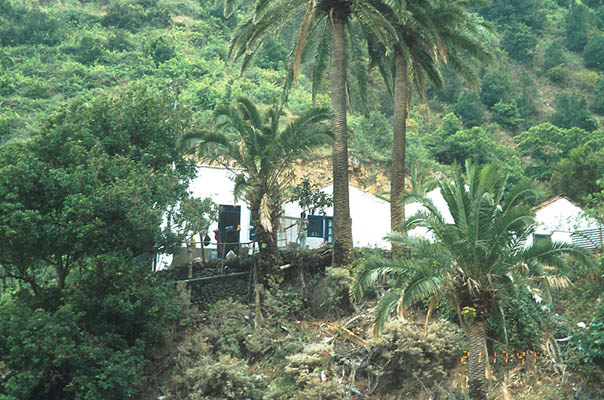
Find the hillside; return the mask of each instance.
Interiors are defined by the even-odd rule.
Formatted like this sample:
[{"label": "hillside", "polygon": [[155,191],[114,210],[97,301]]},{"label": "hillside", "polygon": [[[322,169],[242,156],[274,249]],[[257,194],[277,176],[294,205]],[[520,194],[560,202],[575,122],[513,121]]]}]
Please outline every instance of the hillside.
[{"label": "hillside", "polygon": [[[586,211],[594,223],[572,233],[595,239],[604,212],[604,7],[601,0],[476,0],[474,11],[447,8],[456,0],[399,2],[396,12],[381,1],[322,0],[316,9],[314,0],[279,0],[278,8],[253,8],[275,2],[241,0],[0,0],[0,400],[198,399],[203,400],[596,400],[604,398],[604,258],[600,252],[574,247],[570,232],[564,232],[567,242],[556,242],[561,225],[538,231],[534,205],[561,193]],[[345,174],[331,173],[334,165],[344,173],[347,160],[350,184],[376,195],[397,194],[396,183],[425,205],[425,211],[399,219],[401,230],[419,228],[419,237],[397,231],[387,236],[392,248],[347,248],[353,240],[341,240],[352,222],[346,215]],[[248,206],[245,214],[228,203],[193,197],[188,188],[198,164],[219,161],[246,171],[233,179],[236,193]],[[296,196],[300,204],[330,201],[311,189],[332,183],[335,174],[334,215],[296,220],[297,242],[278,248],[283,203]],[[254,54],[246,68],[229,56],[233,33],[266,26],[266,17],[278,31],[255,44],[238,47],[244,56]],[[406,61],[404,75],[416,84],[410,94],[408,116],[395,109],[388,81]],[[349,64],[328,74],[332,27],[344,28],[341,17],[356,7],[341,44]],[[417,51],[402,60],[400,48],[373,41],[395,24],[395,37]],[[302,53],[294,52],[299,28],[323,28]],[[283,104],[283,90],[292,54],[304,60]],[[402,130],[391,126],[405,119],[406,170],[401,167],[402,151],[391,150]],[[225,259],[196,259],[197,236]],[[157,271],[157,255],[180,252],[183,262]],[[421,198],[441,179],[439,206]],[[229,242],[243,230],[253,241],[252,247]],[[319,249],[306,249],[304,232],[318,237]],[[492,60],[485,64],[466,58],[473,49]],[[388,217],[363,209],[369,225]],[[455,17],[464,23],[434,24]],[[390,207],[395,226],[398,207]],[[489,47],[483,54],[471,44]]]},{"label": "hillside", "polygon": [[[204,127],[217,104],[229,102],[241,95],[249,96],[260,104],[269,104],[280,96],[293,34],[289,28],[267,41],[244,74],[240,75],[240,65],[228,62],[229,41],[234,28],[249,15],[246,6],[226,20],[222,15],[222,3],[188,0],[81,1],[77,0],[24,2],[2,0],[0,22],[0,142],[37,133],[46,119],[68,101],[137,82],[164,88],[171,92],[175,103],[188,110],[195,125]],[[448,164],[468,158],[503,163],[516,179],[537,179],[553,194],[563,192],[579,202],[587,192],[567,189],[558,181],[548,185],[551,173],[533,174],[526,158],[532,156],[527,146],[515,149],[522,141],[520,133],[549,120],[562,129],[577,127],[589,132],[601,128],[597,113],[604,113],[601,93],[604,88],[602,51],[603,6],[597,1],[532,0],[528,1],[494,0],[490,6],[477,11],[493,25],[495,62],[478,69],[479,80],[469,85],[451,71],[445,70],[443,89],[428,87],[427,107],[420,98],[415,99],[409,122],[409,159],[411,164],[446,171]],[[350,141],[351,152],[360,160],[386,162],[390,161],[392,102],[376,68],[369,70],[365,107],[356,91],[351,92]],[[292,113],[301,113],[313,104],[309,77],[311,65],[305,65],[287,105]],[[544,160],[549,171],[569,156],[570,151],[586,141],[582,140],[560,148],[560,143],[551,143],[564,154]],[[317,99],[317,105],[329,105],[328,88],[325,84]],[[365,63],[366,53],[356,57]],[[451,120],[453,112],[459,119]]]}]

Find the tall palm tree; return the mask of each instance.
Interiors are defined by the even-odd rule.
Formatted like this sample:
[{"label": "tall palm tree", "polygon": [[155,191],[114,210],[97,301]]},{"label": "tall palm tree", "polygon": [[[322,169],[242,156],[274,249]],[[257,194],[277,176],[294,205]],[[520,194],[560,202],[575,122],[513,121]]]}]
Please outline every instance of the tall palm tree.
[{"label": "tall palm tree", "polygon": [[242,70],[246,68],[255,52],[267,36],[279,31],[287,23],[300,23],[286,80],[284,95],[285,99],[293,82],[297,79],[303,55],[311,52],[304,49],[314,40],[313,98],[330,59],[330,85],[332,109],[333,153],[334,219],[334,260],[337,265],[346,264],[352,255],[352,234],[349,204],[348,179],[348,165],[347,94],[349,86],[347,80],[346,29],[352,19],[360,21],[378,38],[387,42],[386,30],[393,29],[378,8],[380,1],[376,0],[258,0],[253,17],[239,27],[232,40],[230,54],[234,59],[243,58]]},{"label": "tall palm tree", "polygon": [[[444,298],[453,306],[466,333],[469,344],[469,393],[471,399],[486,399],[487,390],[485,370],[487,364],[485,321],[490,315],[504,322],[504,315],[498,301],[505,295],[514,296],[516,288],[529,282],[541,286],[547,295],[553,289],[565,287],[569,283],[565,277],[547,274],[543,264],[558,268],[565,263],[565,255],[573,256],[579,262],[591,265],[591,259],[586,253],[572,245],[539,241],[527,246],[526,240],[534,231],[535,220],[531,209],[523,203],[530,190],[519,188],[506,191],[506,176],[495,166],[487,166],[481,169],[467,161],[465,175],[456,167],[452,182],[440,181],[438,186],[454,221],[450,224],[428,198],[410,196],[409,200],[418,201],[425,207],[424,211],[408,218],[404,228],[426,227],[435,241],[409,241],[416,244],[413,258],[397,260],[375,260],[364,266],[356,276],[352,295],[357,299],[378,280],[388,277],[395,282],[393,289],[382,298],[376,312],[376,326],[378,330],[389,314],[397,308],[400,314],[408,307],[425,298],[430,298],[427,322],[431,310]],[[403,243],[404,235],[394,232],[389,239],[396,243]]]},{"label": "tall palm tree", "polygon": [[282,189],[291,182],[293,176],[287,173],[293,161],[299,157],[309,153],[318,146],[329,143],[331,139],[329,128],[324,122],[329,119],[330,114],[328,110],[323,108],[314,108],[292,120],[284,128],[280,123],[284,113],[281,107],[277,105],[267,109],[263,114],[248,98],[239,97],[233,106],[221,105],[216,108],[214,115],[214,129],[199,135],[189,135],[183,140],[196,143],[199,154],[203,157],[225,161],[225,166],[230,167],[233,160],[240,169],[235,171],[235,196],[242,196],[249,206],[259,248],[261,267],[268,268],[274,266],[279,257],[277,245],[277,236],[283,203]]},{"label": "tall palm tree", "polygon": [[[486,34],[490,31],[489,26],[476,16],[467,10],[471,7],[477,7],[485,2],[480,0],[383,0],[389,8],[386,14],[397,31],[394,42],[393,60],[388,61],[394,69],[379,68],[393,96],[394,103],[391,184],[391,231],[400,231],[404,220],[404,208],[400,205],[404,190],[406,155],[406,123],[411,102],[413,86],[425,98],[426,84],[428,80],[438,87],[442,87],[441,64],[448,64],[470,82],[475,82],[477,78],[473,61],[487,61],[492,57]],[[383,51],[374,52],[371,57],[376,60],[387,53]],[[381,48],[378,40],[378,46],[370,45],[370,49]]]}]

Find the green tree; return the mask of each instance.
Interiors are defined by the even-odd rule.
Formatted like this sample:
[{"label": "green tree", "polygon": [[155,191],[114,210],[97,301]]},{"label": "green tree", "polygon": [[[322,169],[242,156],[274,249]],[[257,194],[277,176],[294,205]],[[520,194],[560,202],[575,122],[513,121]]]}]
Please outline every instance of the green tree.
[{"label": "green tree", "polygon": [[455,114],[459,116],[463,122],[464,126],[469,128],[481,125],[484,121],[485,108],[481,102],[478,93],[471,91],[463,91],[454,107]]},{"label": "green tree", "polygon": [[533,30],[537,32],[543,29],[546,19],[544,11],[544,0],[493,0],[489,6],[480,10],[481,14],[490,20],[496,21],[499,25],[503,25],[507,24],[511,21],[517,23],[521,23],[529,27]]},{"label": "green tree", "polygon": [[511,103],[507,103],[499,102],[494,105],[491,110],[493,114],[493,120],[502,126],[509,129],[513,132],[517,131],[523,122],[524,122],[521,116],[516,102],[513,99]]},{"label": "green tree", "polygon": [[604,71],[604,34],[599,34],[601,35],[596,35],[590,38],[585,47],[583,53],[584,63],[587,68],[591,68],[600,71]]},{"label": "green tree", "polygon": [[480,127],[476,126],[470,129],[460,130],[455,133],[443,139],[441,144],[435,154],[436,159],[440,162],[446,164],[462,163],[465,160],[471,160],[483,164],[494,161],[497,150],[497,145],[491,135]]},{"label": "green tree", "polygon": [[555,111],[551,118],[553,124],[562,128],[567,128],[577,127],[586,131],[591,132],[597,128],[598,124],[596,120],[590,115],[586,98],[582,95],[575,93],[564,92],[556,96],[555,103]]},{"label": "green tree", "polygon": [[14,294],[3,296],[0,306],[0,362],[12,372],[0,386],[0,398],[33,400],[86,398],[93,400],[131,398],[135,396],[152,345],[161,339],[175,319],[177,310],[170,287],[152,275],[150,266],[155,253],[169,250],[179,240],[161,228],[162,218],[168,207],[183,199],[194,167],[176,151],[177,137],[188,129],[187,115],[174,105],[171,93],[137,85],[114,92],[77,100],[59,110],[38,134],[29,139],[0,145],[0,278],[8,277],[28,283]]},{"label": "green tree", "polygon": [[503,37],[501,44],[508,54],[510,58],[523,63],[531,63],[533,59],[537,43],[537,36],[528,26],[522,23],[512,23],[504,26]]},{"label": "green tree", "polygon": [[[450,63],[453,69],[472,83],[478,79],[471,62],[489,60],[491,55],[487,42],[488,26],[480,19],[470,12],[469,7],[484,3],[480,1],[458,3],[447,0],[435,2],[426,1],[414,2],[391,2],[390,22],[394,25],[397,34],[394,46],[394,61],[393,93],[394,101],[391,185],[390,195],[391,213],[391,231],[399,231],[404,219],[404,208],[399,204],[404,191],[406,170],[406,125],[412,98],[412,81],[425,100],[425,83],[428,79],[438,87],[442,87],[442,78],[439,68],[441,62]],[[391,81],[387,74],[383,74],[386,82]]]},{"label": "green tree", "polygon": [[498,68],[498,69],[486,71],[482,77],[481,82],[481,92],[480,97],[483,103],[489,108],[495,105],[499,101],[508,102],[512,99],[512,78],[509,72],[504,70],[503,68]]},{"label": "green tree", "polygon": [[[251,18],[239,26],[233,37],[230,52],[235,59],[243,58],[242,71],[246,68],[259,47],[266,38],[281,30],[284,25],[290,23],[298,24],[297,37],[288,71],[284,93],[286,98],[291,86],[298,76],[303,56],[312,53],[314,64],[312,68],[313,88],[313,99],[317,92],[329,61],[330,90],[332,111],[333,153],[334,221],[334,261],[338,266],[347,263],[352,255],[352,234],[349,203],[348,182],[348,132],[347,123],[348,89],[347,78],[348,74],[346,44],[346,27],[354,20],[362,22],[367,29],[373,30],[376,36],[386,41],[385,30],[391,26],[384,19],[383,14],[376,9],[377,2],[356,0],[269,0],[258,2]],[[351,35],[350,42],[354,47],[355,35]],[[316,43],[314,50],[307,44]],[[300,14],[304,15],[302,21],[297,18]],[[352,62],[358,62],[358,56]],[[358,71],[365,70],[359,66]]]},{"label": "green tree", "polygon": [[589,23],[589,9],[581,2],[574,0],[572,0],[570,6],[568,13],[565,20],[566,36],[566,44],[569,49],[573,51],[580,52],[582,51],[587,43]]},{"label": "green tree", "polygon": [[[452,182],[442,180],[438,185],[453,219],[449,224],[431,201],[422,196],[409,196],[408,201],[418,201],[426,207],[424,211],[408,218],[405,228],[426,227],[434,236],[436,242],[421,241],[412,251],[417,256],[384,264],[379,260],[367,263],[356,275],[352,295],[357,299],[378,280],[389,277],[393,287],[381,300],[376,310],[376,328],[380,328],[390,313],[396,309],[401,313],[407,308],[425,298],[430,298],[429,312],[444,299],[453,307],[466,334],[469,346],[469,398],[486,400],[487,390],[485,371],[487,362],[485,321],[492,315],[498,317],[504,329],[504,317],[499,302],[504,295],[515,296],[517,288],[528,283],[541,286],[548,297],[552,289],[564,287],[569,283],[566,277],[547,274],[542,264],[558,267],[565,263],[564,255],[573,255],[580,263],[591,264],[590,256],[570,245],[559,243],[536,242],[526,247],[524,243],[534,230],[534,219],[531,209],[522,203],[530,193],[529,189],[517,188],[506,193],[507,176],[494,166],[479,167],[466,161],[466,174],[462,175],[460,167],[455,169]],[[391,241],[407,243],[402,235],[391,234]]]},{"label": "green tree", "polygon": [[533,178],[543,181],[548,180],[551,176],[553,166],[560,161],[575,148],[589,140],[589,134],[580,128],[563,129],[549,123],[545,123],[531,128],[515,137],[519,154],[527,159],[525,170],[527,176]]},{"label": "green tree", "polygon": [[553,42],[545,49],[544,55],[544,70],[547,71],[554,67],[561,65],[565,65],[566,62],[563,50],[559,43]]},{"label": "green tree", "polygon": [[[41,133],[26,141],[9,143],[0,147],[0,246],[5,275],[27,282],[37,295],[42,287],[55,285],[64,290],[71,271],[90,267],[89,258],[109,254],[127,254],[151,259],[154,253],[173,244],[160,228],[163,212],[185,194],[184,190],[192,172],[190,163],[182,159],[176,150],[176,137],[186,129],[185,115],[174,109],[170,94],[138,86],[119,91],[116,96],[99,96],[92,99],[76,101],[59,111],[48,123]],[[97,276],[102,281],[106,264],[96,257]],[[49,269],[56,281],[46,282],[41,272]]]},{"label": "green tree", "polygon": [[592,111],[600,115],[604,115],[604,96],[600,95],[604,92],[604,78],[601,74],[596,84],[591,91],[590,96],[590,107]]},{"label": "green tree", "polygon": [[294,160],[308,153],[318,146],[329,143],[331,136],[328,127],[322,123],[330,117],[327,109],[314,108],[283,126],[279,123],[285,114],[281,107],[276,105],[262,112],[247,98],[240,97],[233,106],[221,105],[215,109],[214,129],[201,135],[192,134],[184,138],[186,142],[195,140],[199,156],[219,160],[222,156],[235,161],[240,170],[235,170],[235,195],[243,197],[249,206],[260,251],[262,269],[271,270],[280,258],[277,246],[277,236],[284,198],[283,189],[290,183],[293,176],[287,173]]},{"label": "green tree", "polygon": [[578,202],[582,202],[584,198],[588,195],[599,191],[598,179],[601,177],[604,170],[604,151],[601,147],[595,149],[588,145],[582,145],[570,151],[567,158],[563,159],[554,166],[550,183],[551,191],[556,194],[562,194]]}]

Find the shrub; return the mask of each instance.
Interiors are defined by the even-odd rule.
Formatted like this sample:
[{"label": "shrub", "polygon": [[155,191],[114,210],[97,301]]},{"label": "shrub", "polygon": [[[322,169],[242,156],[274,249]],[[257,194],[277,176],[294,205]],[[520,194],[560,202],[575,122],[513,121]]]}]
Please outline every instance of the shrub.
[{"label": "shrub", "polygon": [[368,116],[360,115],[353,115],[350,119],[350,126],[352,131],[351,144],[351,148],[362,158],[379,161],[387,161],[391,159],[392,137],[392,128],[386,116],[382,113],[378,111],[371,111]]},{"label": "shrub", "polygon": [[590,91],[591,94],[590,99],[591,100],[590,105],[591,110],[596,113],[600,115],[604,115],[604,96],[601,94],[604,93],[604,76],[600,76],[598,80],[595,84]]},{"label": "shrub", "polygon": [[390,391],[394,388],[405,390],[408,396],[412,396],[420,391],[421,387],[417,382],[422,382],[428,386],[441,382],[447,377],[449,372],[459,363],[462,353],[463,336],[458,328],[451,323],[441,320],[431,323],[425,336],[422,324],[411,323],[407,324],[399,320],[387,323],[382,335],[369,343],[371,347],[366,364],[363,364],[361,373],[367,376],[376,388],[380,391]]},{"label": "shrub", "polygon": [[[522,287],[519,291],[517,297],[510,297],[501,299],[501,306],[504,313],[509,346],[515,350],[522,351],[536,350],[540,349],[541,343],[541,332],[549,325],[551,311],[542,309],[543,303],[539,304],[535,301],[533,295],[526,287]],[[488,321],[487,328],[491,335],[498,337],[503,341],[502,332],[498,330],[499,326],[492,316]]]},{"label": "shrub", "polygon": [[137,5],[119,2],[116,1],[109,5],[104,16],[102,17],[101,22],[103,26],[112,26],[116,28],[125,29],[133,32],[139,29],[144,22],[145,16],[144,10],[141,6]]},{"label": "shrub", "polygon": [[554,83],[559,84],[564,84],[568,81],[569,73],[568,69],[563,65],[557,65],[547,70],[546,74],[547,78]]},{"label": "shrub", "polygon": [[[286,364],[283,371],[286,378],[293,382],[295,389],[295,400],[312,400],[316,399],[335,400],[343,398],[348,392],[344,385],[333,380],[329,368],[332,363],[333,353],[331,346],[322,343],[320,344],[315,343],[306,345],[301,352],[288,356]],[[322,372],[327,380],[322,380]]]},{"label": "shrub", "polygon": [[212,347],[202,333],[197,333],[186,337],[179,347],[175,358],[176,364],[170,377],[168,387],[163,388],[169,397],[182,399],[187,398],[215,400],[226,398],[236,400],[261,400],[266,384],[260,375],[252,375],[249,367],[244,361],[225,353],[215,358],[212,352]]},{"label": "shrub", "polygon": [[556,66],[562,65],[566,65],[566,62],[563,51],[559,43],[553,42],[545,49],[544,58],[544,70],[548,70]]},{"label": "shrub", "polygon": [[152,59],[157,66],[173,58],[176,54],[174,46],[169,42],[160,37],[150,40],[146,46],[145,51],[146,55]]},{"label": "shrub", "polygon": [[352,310],[349,297],[349,290],[352,280],[350,276],[349,271],[341,268],[334,268],[329,270],[324,278],[319,281],[315,287],[309,300],[309,312],[313,317],[320,318],[336,318],[349,315]]},{"label": "shrub", "polygon": [[59,25],[57,20],[45,12],[34,6],[31,7],[19,6],[12,7],[8,2],[3,2],[0,7],[4,8],[4,12],[0,13],[0,46],[13,46],[25,44],[36,44],[53,45],[57,43],[59,39]]},{"label": "shrub", "polygon": [[481,94],[480,94],[482,102],[488,107],[492,107],[499,101],[510,102],[512,95],[511,78],[510,73],[500,68],[499,70],[489,71],[484,74],[481,81]]},{"label": "shrub", "polygon": [[552,117],[551,121],[553,124],[562,128],[568,128],[577,127],[586,131],[591,132],[597,128],[597,121],[590,116],[586,98],[578,93],[572,93],[566,92],[558,95],[555,100],[555,111]]},{"label": "shrub", "polygon": [[600,34],[590,38],[586,45],[583,53],[584,63],[586,67],[595,69],[599,71],[604,71],[604,34]]},{"label": "shrub", "polygon": [[464,92],[459,98],[454,107],[455,114],[460,117],[464,125],[469,128],[483,124],[485,109],[483,106],[477,93],[473,92]]},{"label": "shrub", "polygon": [[533,31],[526,25],[522,23],[516,23],[512,22],[512,23],[504,27],[503,38],[501,45],[507,52],[511,58],[517,61],[525,63],[530,63],[533,59],[537,41],[537,37]]},{"label": "shrub", "polygon": [[200,327],[201,334],[205,337],[215,353],[220,354],[224,354],[240,358],[252,358],[257,356],[263,352],[270,344],[270,338],[266,335],[260,335],[254,332],[254,322],[255,316],[250,308],[240,303],[236,303],[229,299],[216,302],[210,309],[208,314],[206,323]]},{"label": "shrub", "polygon": [[574,74],[574,78],[575,78],[579,87],[585,90],[589,90],[595,87],[599,79],[599,74],[593,71],[579,71]]},{"label": "shrub", "polygon": [[566,29],[566,44],[569,49],[573,51],[581,52],[584,48],[587,42],[587,34],[589,14],[589,8],[580,2],[572,1],[565,21]]},{"label": "shrub", "polygon": [[512,103],[507,103],[499,102],[495,104],[491,110],[493,113],[493,120],[502,126],[506,127],[514,131],[518,130],[523,121],[521,116],[517,105],[515,101],[510,102]]}]

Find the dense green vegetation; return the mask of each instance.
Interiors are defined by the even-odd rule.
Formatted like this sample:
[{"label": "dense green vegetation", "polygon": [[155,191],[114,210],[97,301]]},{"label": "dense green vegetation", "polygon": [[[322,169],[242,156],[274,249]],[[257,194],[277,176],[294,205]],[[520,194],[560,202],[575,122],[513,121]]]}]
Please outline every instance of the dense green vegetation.
[{"label": "dense green vegetation", "polygon": [[[252,11],[248,2],[241,2],[241,7],[228,18],[223,17],[222,2],[173,1],[163,0],[28,2],[2,0],[0,64],[0,142],[25,137],[38,132],[46,119],[68,100],[135,81],[165,86],[173,93],[174,101],[191,112],[194,123],[205,124],[217,104],[231,102],[242,94],[261,104],[270,104],[280,96],[288,71],[288,54],[295,42],[294,29],[287,27],[266,38],[241,76],[239,65],[228,61],[229,41],[237,25],[247,19]],[[476,10],[494,27],[494,40],[499,40],[496,61],[478,69],[479,78],[471,88],[453,73],[453,64],[443,72],[443,87],[440,91],[427,82],[427,103],[431,114],[424,113],[421,91],[414,94],[408,122],[408,151],[410,164],[432,162],[425,157],[432,133],[441,128],[441,119],[451,111],[460,118],[465,128],[480,126],[478,144],[470,136],[458,142],[454,136],[449,142],[456,143],[458,155],[444,155],[446,148],[437,149],[432,158],[445,165],[469,153],[501,163],[519,179],[523,175],[547,184],[548,175],[533,176],[516,165],[506,165],[524,156],[512,150],[499,152],[493,143],[509,146],[512,137],[548,121],[563,129],[580,128],[590,132],[600,129],[602,72],[599,58],[600,30],[604,24],[602,6],[596,3],[535,0],[515,3],[497,1]],[[379,116],[393,118],[393,101],[379,73],[385,65],[367,70],[367,64],[376,58],[362,46],[356,46],[351,68],[364,71],[362,85],[351,86],[350,148],[360,159],[388,161],[391,136]],[[325,63],[312,61],[301,65],[299,79],[289,92],[287,108],[297,114],[306,111],[315,96],[318,105],[329,105],[328,90],[319,78],[326,74],[316,69]],[[317,38],[306,52],[312,53],[329,44]],[[579,203],[587,193],[566,193]],[[476,155],[476,148],[485,149],[490,156]],[[553,184],[550,194],[558,194],[561,188]]]},{"label": "dense green vegetation", "polygon": [[[542,346],[550,354],[558,337],[575,337],[543,367],[564,376],[556,363],[562,359],[576,382],[604,382],[601,265],[586,267],[552,258],[546,243],[534,243],[547,255],[517,262],[532,249],[519,249],[517,239],[531,232],[530,206],[559,193],[587,207],[589,215],[604,219],[604,95],[604,6],[597,0],[531,0],[453,1],[397,2],[320,0],[316,11],[306,1],[102,0],[0,0],[0,399],[135,399],[148,390],[185,398],[349,399],[353,392],[335,376],[358,377],[369,393],[418,396],[418,375],[432,381],[450,378],[463,348],[451,322],[461,325],[470,341],[470,397],[483,400],[488,386],[476,354],[483,348],[523,351]],[[193,162],[179,153],[187,139],[201,138],[204,150],[215,150],[249,171],[236,182],[252,207],[264,263],[273,265],[281,257],[274,245],[284,182],[277,179],[295,157],[312,157],[312,147],[327,142],[324,122],[330,105],[340,178],[348,173],[346,149],[369,166],[392,164],[392,198],[423,195],[430,184],[423,171],[455,178],[455,184],[440,182],[452,209],[468,202],[455,216],[480,219],[475,232],[444,224],[437,216],[409,219],[441,231],[436,245],[396,242],[414,261],[375,258],[371,250],[356,253],[348,270],[337,269],[316,276],[312,255],[301,253],[284,272],[267,268],[265,293],[257,286],[257,309],[227,301],[214,305],[206,316],[189,307],[189,299],[150,269],[154,254],[173,250],[189,233],[204,230],[214,212],[210,202],[187,197],[186,187],[193,174]],[[351,273],[364,277],[357,295],[386,293],[376,311],[381,323],[393,308],[435,312],[441,319],[425,338],[412,325],[388,324],[383,338],[363,338],[367,314],[359,314],[328,340],[347,342],[340,348],[317,339],[312,327],[301,328],[299,319],[346,317],[351,310],[347,295]],[[154,371],[157,351],[171,339],[181,344],[165,358],[175,372]],[[181,204],[177,233],[162,228],[163,214]],[[532,186],[535,196],[520,199],[507,185]],[[423,386],[422,391],[462,399],[462,392]],[[555,388],[534,398],[572,398]],[[343,244],[335,263],[344,264],[353,253]],[[336,237],[351,224],[347,214],[340,214]],[[568,282],[575,283],[566,294],[545,291]],[[403,193],[404,170],[412,170],[410,191]],[[548,306],[535,303],[536,293],[548,294]],[[536,259],[558,269],[545,271]],[[343,196],[336,190],[333,201],[340,205]],[[266,319],[258,318],[261,305]]]}]

